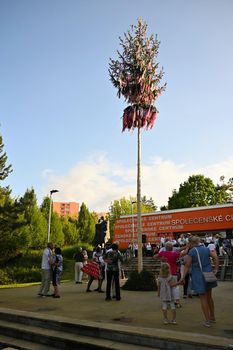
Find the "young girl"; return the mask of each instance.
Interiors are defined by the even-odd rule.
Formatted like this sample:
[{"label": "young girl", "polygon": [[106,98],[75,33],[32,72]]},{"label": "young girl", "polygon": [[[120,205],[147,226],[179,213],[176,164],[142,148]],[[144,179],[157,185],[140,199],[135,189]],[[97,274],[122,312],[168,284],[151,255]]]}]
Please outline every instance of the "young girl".
[{"label": "young girl", "polygon": [[56,298],[60,298],[59,288],[61,275],[63,270],[63,258],[61,254],[61,249],[57,247],[56,249],[55,247],[55,253],[53,257],[52,270],[53,268],[52,275],[52,282],[54,289],[54,293],[53,297]]},{"label": "young girl", "polygon": [[[164,320],[164,324],[177,324],[176,319],[176,310],[175,301],[173,295],[173,290],[172,292],[173,287],[177,286],[178,284],[173,281],[173,277],[170,272],[170,267],[168,263],[162,263],[159,276],[158,279],[158,295],[161,299],[162,301],[162,309]],[[169,321],[167,315],[167,311],[170,307],[172,315],[172,319],[173,320]]]}]

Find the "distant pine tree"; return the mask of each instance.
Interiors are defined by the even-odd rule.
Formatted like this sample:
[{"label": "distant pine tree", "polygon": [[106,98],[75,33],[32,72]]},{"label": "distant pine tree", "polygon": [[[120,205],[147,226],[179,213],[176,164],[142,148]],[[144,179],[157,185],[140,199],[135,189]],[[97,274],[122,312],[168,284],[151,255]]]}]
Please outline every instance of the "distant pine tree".
[{"label": "distant pine tree", "polygon": [[81,204],[77,225],[79,235],[81,242],[92,243],[94,238],[95,232],[95,222],[93,217],[84,203]]},{"label": "distant pine tree", "polygon": [[6,166],[6,163],[8,158],[6,154],[6,152],[4,152],[4,145],[2,136],[0,134],[0,180],[4,180],[12,171],[12,166],[10,165]]}]

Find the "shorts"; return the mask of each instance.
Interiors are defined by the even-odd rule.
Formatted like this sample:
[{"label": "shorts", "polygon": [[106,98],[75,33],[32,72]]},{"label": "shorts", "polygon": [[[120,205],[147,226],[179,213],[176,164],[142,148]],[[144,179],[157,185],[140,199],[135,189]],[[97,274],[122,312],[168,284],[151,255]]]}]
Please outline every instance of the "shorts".
[{"label": "shorts", "polygon": [[173,310],[176,309],[175,302],[173,301],[162,301],[162,310],[166,310],[171,309]]}]

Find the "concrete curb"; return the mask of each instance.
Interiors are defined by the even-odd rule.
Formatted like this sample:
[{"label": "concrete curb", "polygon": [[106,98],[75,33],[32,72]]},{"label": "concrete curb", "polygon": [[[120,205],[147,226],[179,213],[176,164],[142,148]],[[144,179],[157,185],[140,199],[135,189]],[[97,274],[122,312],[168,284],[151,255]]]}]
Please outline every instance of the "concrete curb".
[{"label": "concrete curb", "polygon": [[33,327],[39,327],[51,330],[84,336],[113,341],[129,344],[169,350],[211,350],[213,349],[224,350],[233,348],[232,339],[207,335],[194,333],[185,333],[176,331],[160,329],[155,329],[122,325],[115,325],[107,323],[100,323],[88,321],[83,321],[50,315],[18,310],[14,310],[5,308],[0,308],[0,319],[20,324],[21,325],[29,325]]}]

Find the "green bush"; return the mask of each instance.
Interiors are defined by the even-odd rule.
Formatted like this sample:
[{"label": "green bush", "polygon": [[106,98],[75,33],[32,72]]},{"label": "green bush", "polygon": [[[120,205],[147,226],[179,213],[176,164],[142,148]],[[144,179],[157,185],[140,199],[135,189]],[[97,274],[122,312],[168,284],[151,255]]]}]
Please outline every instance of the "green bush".
[{"label": "green bush", "polygon": [[[22,283],[41,282],[41,261],[43,252],[43,248],[42,250],[30,250],[23,254],[19,255],[13,259],[9,260],[6,267],[6,264],[0,266],[0,285],[12,284],[17,283]],[[94,249],[90,244],[86,243],[81,243],[77,246],[70,246],[62,248],[62,253],[64,260],[63,266],[64,268],[62,276],[62,280],[74,280],[74,263],[73,256],[77,251],[80,246],[90,252]]]},{"label": "green bush", "polygon": [[139,273],[136,271],[131,272],[127,281],[126,282],[122,287],[122,289],[126,290],[139,291],[156,291],[157,289],[157,285],[155,277],[153,273],[144,269],[143,271]]},{"label": "green bush", "polygon": [[37,282],[41,280],[41,273],[40,266],[31,266],[30,268],[26,267],[18,267],[16,266],[10,269],[8,268],[7,267],[8,275],[14,283],[24,283]]},{"label": "green bush", "polygon": [[41,275],[40,268],[36,267],[33,266],[29,268],[13,266],[9,267],[8,265],[8,267],[1,271],[0,278],[0,284],[5,285],[5,284],[24,283],[37,282],[41,280]]},{"label": "green bush", "polygon": [[63,262],[63,274],[62,272],[61,280],[74,280],[74,271],[75,261],[73,259],[69,259],[65,258]]},{"label": "green bush", "polygon": [[9,276],[6,271],[1,269],[0,272],[0,285],[5,285],[13,282],[11,280],[9,277]]},{"label": "green bush", "polygon": [[80,243],[79,245],[75,246],[69,246],[62,248],[62,252],[63,258],[72,259],[73,259],[73,255],[77,252],[80,247],[82,247],[83,250],[87,250],[87,252],[89,252],[93,251],[93,246],[87,243]]},{"label": "green bush", "polygon": [[43,250],[31,250],[29,251],[23,255],[18,257],[18,258],[8,264],[8,266],[12,266],[20,268],[23,267],[30,269],[33,266],[38,266],[40,269],[41,264],[42,254],[43,254]]}]

